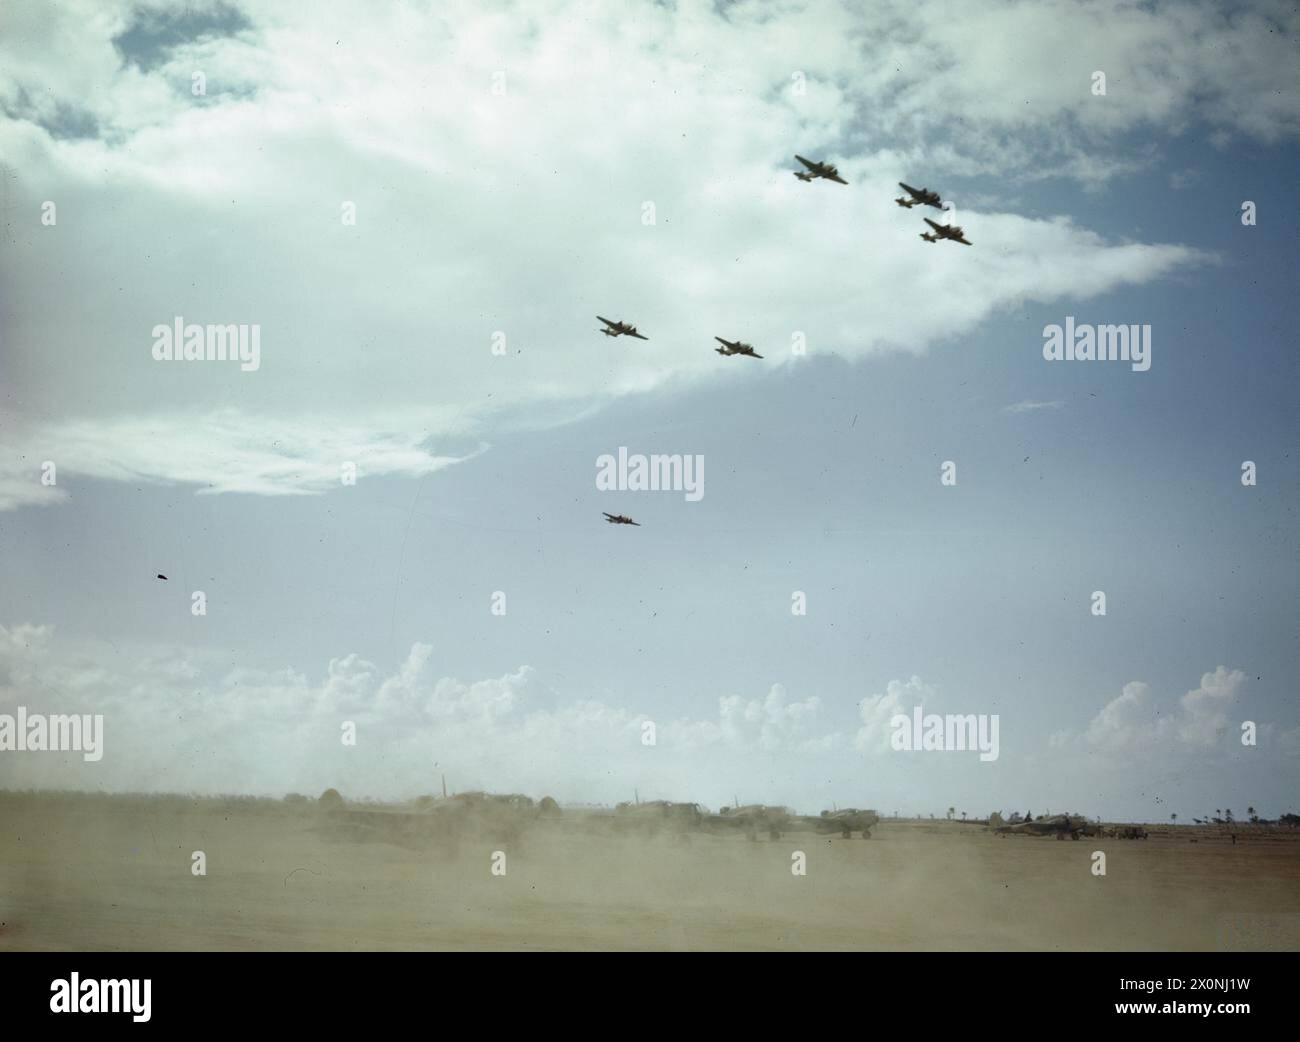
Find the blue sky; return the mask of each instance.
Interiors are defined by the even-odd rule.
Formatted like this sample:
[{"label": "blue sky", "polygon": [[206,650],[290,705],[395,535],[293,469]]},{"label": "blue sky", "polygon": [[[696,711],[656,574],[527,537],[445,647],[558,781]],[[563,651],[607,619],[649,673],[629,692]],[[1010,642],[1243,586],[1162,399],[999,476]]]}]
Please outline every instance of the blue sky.
[{"label": "blue sky", "polygon": [[[447,49],[422,8],[380,5],[326,72],[319,64],[340,29],[292,8],[249,5],[175,46],[127,6],[45,32],[80,57],[81,83],[38,50],[0,80],[0,150],[9,158],[0,480],[0,705],[106,713],[106,758],[94,766],[56,755],[0,758],[1,785],[416,794],[447,770],[453,783],[600,801],[628,796],[871,806],[910,813],[1040,807],[1145,819],[1292,809],[1298,770],[1295,350],[1287,316],[1295,272],[1296,68],[1257,60],[1275,46],[1294,56],[1294,13],[1253,5],[1226,19],[1209,6],[1115,6],[1106,30],[1074,5],[1056,5],[1057,22],[1021,17],[1026,53],[1050,53],[1073,18],[1078,51],[1053,62],[993,62],[1003,4],[972,14],[904,4],[857,44],[851,8],[738,6],[729,21],[693,4],[645,15],[637,33],[556,5],[527,27],[495,10],[443,20],[458,46]],[[153,362],[148,330],[172,317],[263,325],[263,368]],[[892,753],[882,720],[917,703],[934,712],[999,714],[1001,755]],[[1151,325],[1153,366],[1043,360],[1043,326],[1065,320]],[[596,457],[619,450],[703,455],[706,494],[596,491]],[[892,203],[897,179],[941,189],[975,246],[920,243],[920,215]],[[834,159],[851,185],[795,182],[793,152]],[[594,312],[637,321],[649,343],[598,337]],[[134,27],[133,39],[169,42],[135,65],[111,41]],[[936,61],[952,24],[990,45]],[[713,335],[750,339],[765,359],[719,358]],[[877,80],[856,47],[895,57],[900,81]],[[203,66],[216,96],[191,103],[190,70]],[[98,137],[55,134],[79,107]],[[1108,96],[1091,96],[1086,70],[1110,67]],[[339,721],[360,721],[358,747],[340,748]],[[589,36],[597,45],[585,70],[566,57]],[[789,97],[789,69],[807,69],[809,92]],[[358,227],[340,226],[339,200],[358,201]],[[358,485],[338,484],[340,459],[359,461]],[[601,524],[604,510],[636,516],[640,529]],[[1259,746],[1240,745],[1240,721],[1259,723]],[[1151,40],[1193,65],[1151,61]],[[56,489],[40,486],[43,459],[59,464]],[[59,202],[57,226],[40,225],[41,201]],[[379,40],[401,25],[408,41],[384,53]],[[1258,463],[1258,486],[1240,485],[1242,460]],[[1092,590],[1107,592],[1107,617],[1089,614]],[[512,345],[505,359],[487,350],[495,329]],[[940,486],[942,461],[957,462],[958,485]],[[807,333],[808,356],[790,356],[793,330]],[[28,33],[53,15],[18,9]],[[508,71],[506,97],[490,93],[493,70]],[[794,590],[807,592],[808,616],[791,616]],[[653,749],[638,740],[645,719],[660,729]],[[193,590],[208,595],[207,615],[190,615]]]}]

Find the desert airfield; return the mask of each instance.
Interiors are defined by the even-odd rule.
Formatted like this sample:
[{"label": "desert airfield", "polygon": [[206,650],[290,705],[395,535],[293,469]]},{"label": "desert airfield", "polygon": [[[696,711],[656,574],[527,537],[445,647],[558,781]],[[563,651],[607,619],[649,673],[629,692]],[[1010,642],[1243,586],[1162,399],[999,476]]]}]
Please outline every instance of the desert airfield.
[{"label": "desert airfield", "polygon": [[[0,950],[634,950],[1206,950],[1300,947],[1300,830],[1237,825],[1235,846],[1226,829],[1152,826],[1149,840],[1085,838],[1077,842],[995,834],[978,825],[943,821],[881,821],[870,840],[802,832],[750,842],[740,832],[643,835],[611,828],[609,815],[568,809],[509,838],[464,833],[452,841],[412,840],[403,824],[387,840],[309,802],[145,796],[0,793]],[[1107,854],[1106,876],[1091,873],[1094,850]],[[794,851],[806,853],[807,875],[791,874]],[[190,871],[194,851],[206,854],[206,876]],[[494,851],[505,852],[505,875],[491,873]]]}]

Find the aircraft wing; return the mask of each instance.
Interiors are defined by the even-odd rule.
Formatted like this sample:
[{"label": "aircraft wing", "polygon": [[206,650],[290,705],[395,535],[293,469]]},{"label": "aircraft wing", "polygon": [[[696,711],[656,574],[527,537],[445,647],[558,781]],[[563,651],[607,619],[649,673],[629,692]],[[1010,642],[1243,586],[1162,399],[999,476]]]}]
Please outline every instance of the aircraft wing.
[{"label": "aircraft wing", "polygon": [[811,171],[818,171],[819,164],[816,163],[796,154],[795,158]]},{"label": "aircraft wing", "polygon": [[751,352],[752,357],[758,358],[760,359],[764,357],[756,352]]},{"label": "aircraft wing", "polygon": [[929,225],[937,232],[942,232],[942,226],[927,217],[922,219]]},{"label": "aircraft wing", "polygon": [[920,191],[900,181],[898,185],[914,197],[919,198],[920,194]]},{"label": "aircraft wing", "polygon": [[837,175],[824,174],[823,177],[841,184],[847,185],[849,183]]},{"label": "aircraft wing", "polygon": [[974,245],[963,237],[965,236],[960,236],[952,240],[962,244],[969,245]]},{"label": "aircraft wing", "polygon": [[648,340],[648,338],[636,332],[632,332],[627,335],[637,338],[637,339]]},{"label": "aircraft wing", "polygon": [[720,337],[715,336],[714,339],[718,341],[725,346],[730,349],[735,350],[737,349],[737,344],[729,342],[724,339]]},{"label": "aircraft wing", "polygon": [[617,326],[619,324],[601,316],[597,315],[598,320],[605,324],[607,326],[612,328]]}]

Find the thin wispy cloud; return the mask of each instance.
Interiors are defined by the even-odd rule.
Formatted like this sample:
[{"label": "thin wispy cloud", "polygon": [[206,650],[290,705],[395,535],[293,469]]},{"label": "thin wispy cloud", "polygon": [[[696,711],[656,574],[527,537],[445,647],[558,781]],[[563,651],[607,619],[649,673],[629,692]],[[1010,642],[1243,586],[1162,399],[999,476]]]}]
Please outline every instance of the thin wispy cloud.
[{"label": "thin wispy cloud", "polygon": [[1052,401],[1038,401],[1025,400],[1003,407],[1002,411],[1005,413],[1016,414],[1033,412],[1045,410],[1056,410],[1064,407],[1065,402],[1060,400]]}]

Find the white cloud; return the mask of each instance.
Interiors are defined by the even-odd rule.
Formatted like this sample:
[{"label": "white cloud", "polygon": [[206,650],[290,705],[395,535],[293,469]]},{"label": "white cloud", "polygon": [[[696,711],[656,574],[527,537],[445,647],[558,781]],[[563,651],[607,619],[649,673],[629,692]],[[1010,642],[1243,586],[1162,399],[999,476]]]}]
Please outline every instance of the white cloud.
[{"label": "white cloud", "polygon": [[[1110,243],[1061,216],[1032,219],[957,203],[975,251],[919,247],[916,219],[889,204],[897,179],[962,173],[1095,179],[1116,168],[1115,134],[1204,118],[1225,134],[1294,135],[1296,102],[1259,54],[1290,52],[1262,14],[1220,15],[1212,5],[1110,6],[1110,16],[1072,5],[951,5],[685,4],[639,8],[634,32],[621,9],[547,3],[500,9],[369,4],[365,18],[329,5],[247,4],[249,30],[174,47],[149,72],[122,62],[111,41],[132,23],[125,4],[10,4],[0,63],[0,150],[9,158],[11,245],[0,264],[11,302],[4,317],[13,391],[0,429],[21,466],[0,472],[0,509],[56,498],[34,482],[33,457],[52,458],[69,473],[264,494],[319,491],[331,484],[341,452],[366,454],[364,473],[423,474],[447,463],[447,435],[554,421],[665,381],[740,379],[707,348],[724,329],[767,347],[771,365],[781,365],[793,330],[806,332],[812,355],[926,350],[1025,300],[1085,299],[1121,286],[1150,282],[1206,258],[1182,244]],[[152,326],[174,318],[262,325],[262,368],[251,374],[222,363],[155,363],[149,355]],[[836,158],[852,185],[800,184],[789,175],[795,149]],[[653,341],[631,348],[594,335],[595,312],[636,320]],[[97,126],[98,136],[50,136],[69,111]],[[1109,69],[1109,95],[1092,98],[1088,77],[1096,65]],[[210,95],[198,102],[187,89],[195,67],[208,74]],[[57,202],[59,225],[40,225],[39,204]],[[356,228],[338,220],[343,200],[358,205]],[[507,356],[488,352],[495,331],[507,334]],[[645,200],[657,206],[655,227],[640,224]],[[793,72],[807,76],[807,94],[792,92]],[[505,72],[506,94],[492,94],[494,73]]]},{"label": "white cloud", "polygon": [[[424,476],[464,459],[434,454],[423,445],[425,433],[412,426],[389,428],[348,427],[321,417],[265,417],[257,420],[231,408],[197,416],[166,413],[135,419],[119,416],[104,421],[76,420],[44,424],[9,434],[5,443],[18,449],[12,456],[0,457],[0,510],[26,505],[42,505],[68,498],[77,477],[156,483],[190,483],[202,493],[245,492],[266,495],[317,494],[342,486],[345,463],[354,465],[357,480],[384,475]],[[56,484],[42,485],[43,464],[55,463]]]},{"label": "white cloud", "polygon": [[[771,774],[772,757],[778,756],[791,777],[798,778],[841,742],[823,719],[819,698],[792,700],[778,683],[761,699],[721,696],[714,717],[657,718],[655,746],[642,745],[642,726],[652,716],[589,699],[562,701],[527,665],[497,677],[468,681],[438,675],[431,646],[419,643],[391,675],[355,654],[331,659],[319,680],[294,670],[266,671],[247,668],[221,670],[219,661],[180,650],[107,662],[57,646],[50,626],[0,626],[0,712],[104,714],[105,754],[98,763],[84,763],[77,754],[0,753],[0,786],[215,792],[318,792],[331,785],[354,795],[404,798],[432,790],[444,771],[455,786],[545,792],[566,800],[621,799],[637,784],[660,786],[665,795],[700,799],[705,791],[733,791]],[[357,744],[349,749],[340,742],[344,720],[356,724]]]},{"label": "white cloud", "polygon": [[1175,718],[1173,724],[1181,741],[1193,746],[1210,747],[1231,730],[1228,710],[1240,705],[1239,696],[1246,675],[1240,670],[1227,671],[1221,664],[1213,673],[1206,673],[1201,677],[1200,686],[1184,694],[1179,701],[1183,713]]},{"label": "white cloud", "polygon": [[[1072,162],[1096,164],[1083,175],[1102,172],[1115,161],[1103,144],[1114,133],[1144,128],[1175,134],[1196,119],[1208,120],[1226,132],[1272,141],[1300,134],[1300,93],[1293,78],[1280,80],[1275,69],[1293,65],[1297,12],[1281,3],[1259,3],[1229,12],[1214,3],[1176,2],[1141,4],[1120,0],[1083,5],[1065,0],[1018,0],[974,5],[902,4],[886,9],[904,25],[908,42],[929,50],[930,62],[891,63],[877,74],[896,88],[896,96],[879,118],[892,125],[952,122],[965,128],[956,138],[958,149],[978,148],[978,138],[993,139],[985,146],[995,164],[1003,145],[990,130],[1004,130],[1018,146],[1017,130],[1045,133],[1034,158],[1042,163],[1044,146],[1055,147],[1068,175]],[[1091,78],[1097,70],[1106,74],[1106,95],[1093,95]],[[900,56],[912,58],[912,48],[904,45]]]},{"label": "white cloud", "polygon": [[1231,733],[1236,734],[1236,723],[1227,710],[1240,707],[1245,675],[1241,670],[1228,670],[1220,664],[1215,671],[1202,675],[1199,687],[1184,694],[1174,706],[1153,697],[1149,683],[1135,681],[1125,684],[1120,695],[1104,705],[1080,737],[1067,731],[1059,732],[1051,738],[1052,747],[1068,747],[1080,740],[1088,747],[1099,751],[1124,754],[1145,750],[1144,755],[1154,757],[1164,754],[1209,749],[1220,743]]},{"label": "white cloud", "polygon": [[898,714],[911,717],[914,707],[919,706],[925,707],[936,700],[936,690],[915,675],[906,681],[892,680],[887,684],[884,692],[872,694],[859,704],[859,713],[862,723],[854,739],[854,747],[860,751],[879,753],[888,750],[891,731],[890,722]]},{"label": "white cloud", "polygon": [[1133,681],[1124,685],[1121,694],[1103,707],[1090,723],[1086,733],[1086,741],[1095,746],[1124,747],[1146,740],[1150,742],[1156,722],[1154,712],[1149,706],[1149,684]]},{"label": "white cloud", "polygon": [[[715,806],[732,800],[787,803],[812,812],[834,803],[935,810],[962,792],[978,792],[991,805],[1043,800],[1082,806],[1124,777],[1123,792],[1184,777],[1189,763],[1235,734],[1244,675],[1221,667],[1203,676],[1199,687],[1166,705],[1144,683],[1132,682],[1100,710],[1084,733],[1061,732],[1051,738],[1049,761],[1004,754],[996,765],[973,758],[894,753],[889,748],[889,720],[918,706],[942,712],[941,692],[917,676],[892,680],[859,703],[856,731],[829,712],[822,696],[792,697],[780,683],[754,699],[733,693],[700,699],[700,713],[669,713],[553,690],[527,665],[470,681],[441,674],[432,645],[420,643],[391,671],[353,654],[332,657],[322,670],[230,668],[228,656],[180,649],[80,648],[57,639],[50,626],[0,626],[0,712],[103,713],[105,756],[88,764],[78,754],[0,753],[0,787],[231,793],[319,792],[332,785],[350,796],[399,799],[437,791],[444,772],[452,788],[549,794],[565,802],[618,802],[638,789],[643,798],[689,799]],[[1276,735],[1273,724],[1260,723],[1261,751],[1294,755],[1296,730]],[[340,741],[344,720],[355,723],[358,744],[348,748]],[[654,723],[655,745],[642,744],[645,724]]]},{"label": "white cloud", "polygon": [[737,694],[720,697],[718,720],[671,725],[667,731],[670,737],[701,750],[717,744],[735,747],[753,747],[767,751],[805,751],[830,748],[838,743],[838,735],[820,732],[822,704],[819,697],[790,701],[783,685],[774,684],[764,699],[747,700]]}]

